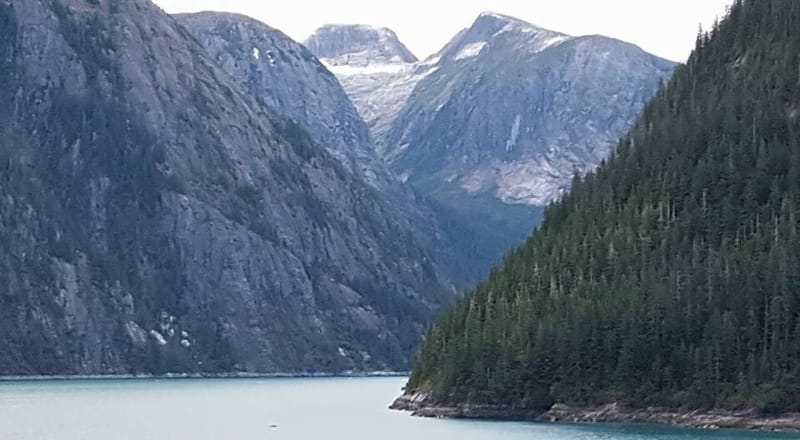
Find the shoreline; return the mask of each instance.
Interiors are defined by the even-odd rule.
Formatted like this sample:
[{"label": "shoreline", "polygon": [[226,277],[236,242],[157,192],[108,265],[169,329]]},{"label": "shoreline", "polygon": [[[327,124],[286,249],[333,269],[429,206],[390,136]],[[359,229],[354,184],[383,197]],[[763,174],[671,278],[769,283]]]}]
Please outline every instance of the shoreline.
[{"label": "shoreline", "polygon": [[0,382],[41,381],[119,380],[151,380],[155,379],[164,380],[197,379],[241,379],[320,378],[356,378],[407,377],[409,373],[398,371],[374,371],[372,372],[330,372],[272,373],[195,373],[191,374],[177,373],[168,373],[163,375],[141,374],[56,375],[36,375],[0,376]]},{"label": "shoreline", "polygon": [[510,420],[555,423],[604,423],[649,424],[708,430],[726,429],[771,432],[800,432],[800,413],[791,413],[773,416],[766,416],[754,410],[681,410],[658,407],[635,408],[614,403],[593,407],[576,407],[560,404],[556,404],[549,408],[539,408],[528,406],[521,402],[517,404],[499,404],[450,402],[434,399],[426,393],[399,396],[389,408],[394,410],[411,412],[413,416],[432,418],[481,419]]}]

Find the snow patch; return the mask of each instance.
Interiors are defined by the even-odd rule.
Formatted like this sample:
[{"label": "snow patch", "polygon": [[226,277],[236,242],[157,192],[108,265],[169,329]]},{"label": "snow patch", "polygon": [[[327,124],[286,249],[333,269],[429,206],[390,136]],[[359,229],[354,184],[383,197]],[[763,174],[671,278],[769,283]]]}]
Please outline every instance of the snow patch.
[{"label": "snow patch", "polygon": [[260,60],[260,51],[258,48],[254,47],[252,50],[252,57],[256,60]]},{"label": "snow patch", "polygon": [[476,42],[468,45],[463,48],[453,59],[457,61],[475,57],[479,55],[487,43],[482,41],[483,42]]},{"label": "snow patch", "polygon": [[542,42],[537,51],[542,51],[548,48],[559,44],[572,38],[565,35],[560,35],[549,38]]},{"label": "snow patch", "polygon": [[435,65],[439,63],[441,59],[441,57],[437,55],[433,55],[419,64],[429,66],[431,66]]},{"label": "snow patch", "polygon": [[136,345],[140,346],[146,344],[147,334],[137,323],[133,321],[128,321],[125,325],[126,330],[129,336],[134,343]]},{"label": "snow patch", "polygon": [[506,151],[510,152],[516,144],[519,138],[521,122],[521,115],[517,114],[512,127],[510,137],[507,141],[506,146]]},{"label": "snow patch", "polygon": [[338,76],[374,75],[375,74],[397,74],[402,72],[408,68],[408,65],[404,63],[388,64],[383,63],[363,65],[334,65],[322,60],[324,66],[334,74]]},{"label": "snow patch", "polygon": [[504,20],[508,19],[510,17],[491,11],[484,11],[479,14],[479,17],[489,17]]},{"label": "snow patch", "polygon": [[162,334],[155,330],[150,330],[150,335],[155,339],[158,344],[163,346],[167,344],[166,340]]}]

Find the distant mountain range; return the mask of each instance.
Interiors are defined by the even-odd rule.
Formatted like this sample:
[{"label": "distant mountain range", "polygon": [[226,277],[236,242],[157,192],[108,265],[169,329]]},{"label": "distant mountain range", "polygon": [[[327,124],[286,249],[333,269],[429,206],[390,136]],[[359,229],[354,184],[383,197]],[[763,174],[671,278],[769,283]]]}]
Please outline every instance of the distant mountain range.
[{"label": "distant mountain range", "polygon": [[[456,209],[484,213],[500,219],[513,219],[513,205],[543,206],[561,197],[576,173],[585,173],[600,164],[665,78],[669,78],[675,64],[647,53],[633,45],[602,36],[574,37],[544,29],[514,18],[485,12],[467,29],[463,30],[435,55],[419,63],[401,52],[387,52],[392,48],[404,48],[391,32],[351,26],[322,28],[306,41],[306,45],[338,76],[370,128],[380,154],[394,172],[417,189]],[[337,37],[336,52],[314,49],[328,47],[331,36]],[[365,54],[381,51],[382,57],[365,61]],[[353,63],[344,49],[350,41]],[[371,40],[376,50],[369,50]]]}]

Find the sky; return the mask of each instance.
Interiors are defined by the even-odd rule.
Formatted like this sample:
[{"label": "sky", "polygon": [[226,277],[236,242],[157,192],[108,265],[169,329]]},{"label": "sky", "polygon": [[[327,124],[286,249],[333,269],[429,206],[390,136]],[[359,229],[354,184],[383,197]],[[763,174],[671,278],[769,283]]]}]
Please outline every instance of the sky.
[{"label": "sky", "polygon": [[723,16],[727,7],[734,0],[449,0],[394,0],[390,1],[360,0],[154,0],[168,12],[192,12],[210,10],[236,12],[250,16],[284,32],[294,39],[301,42],[322,24],[364,24],[393,29],[409,49],[422,59],[438,51],[460,30],[469,26],[481,12],[490,11],[513,16],[541,27],[574,35],[600,34],[631,42],[654,54],[675,61],[685,61],[694,45],[699,27],[709,29],[716,18]]}]

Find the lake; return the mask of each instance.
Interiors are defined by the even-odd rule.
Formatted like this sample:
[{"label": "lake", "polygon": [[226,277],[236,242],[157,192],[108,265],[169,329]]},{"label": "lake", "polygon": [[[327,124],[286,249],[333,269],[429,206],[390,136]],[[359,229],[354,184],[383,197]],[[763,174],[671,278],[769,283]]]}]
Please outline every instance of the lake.
[{"label": "lake", "polygon": [[760,434],[745,432],[707,432],[647,426],[593,425],[575,425],[423,419],[388,410],[387,406],[399,393],[406,378],[376,378],[175,379],[119,380],[19,381],[0,382],[0,440],[183,440],[231,440],[268,439],[285,440],[494,440],[643,440],[797,439],[798,435]]}]

